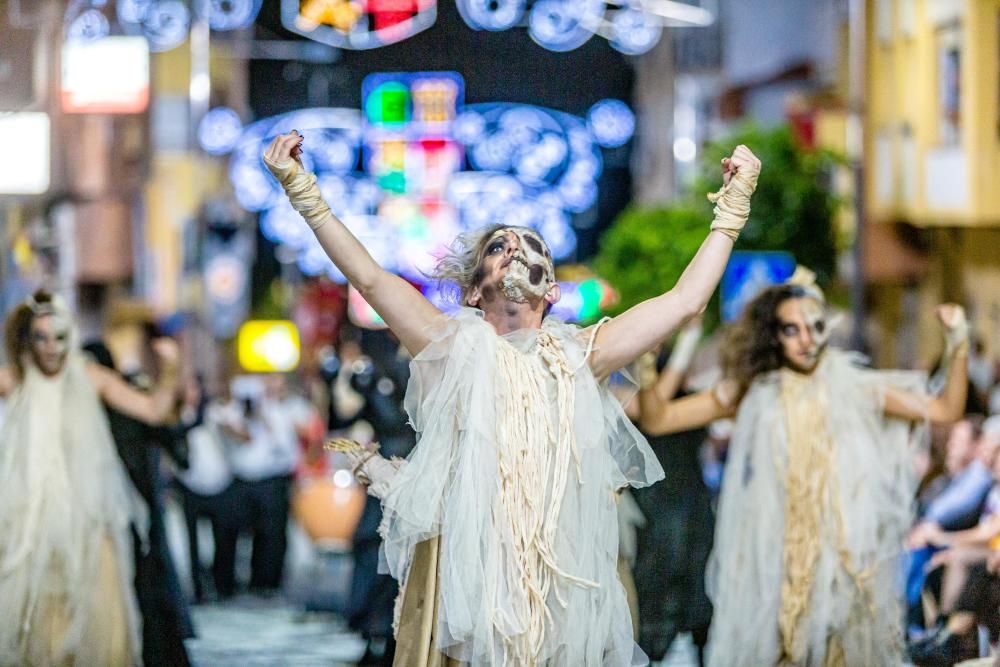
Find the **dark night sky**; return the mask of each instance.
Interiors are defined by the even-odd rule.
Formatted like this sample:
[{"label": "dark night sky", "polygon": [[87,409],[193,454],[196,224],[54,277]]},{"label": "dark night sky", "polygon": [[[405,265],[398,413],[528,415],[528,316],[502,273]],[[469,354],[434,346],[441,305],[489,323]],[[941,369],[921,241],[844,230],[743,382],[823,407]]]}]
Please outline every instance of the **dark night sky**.
[{"label": "dark night sky", "polygon": [[[313,104],[360,108],[362,79],[373,72],[450,70],[459,72],[465,78],[465,102],[470,103],[507,101],[534,104],[582,116],[596,102],[609,96],[631,103],[634,73],[625,56],[612,49],[603,38],[595,36],[576,51],[554,53],[535,44],[523,27],[497,33],[473,30],[464,23],[453,0],[439,0],[437,21],[430,29],[397,44],[365,51],[343,51],[338,62],[331,65],[307,65],[290,81],[287,61],[252,61],[250,67],[250,105],[257,119],[309,106],[308,86],[311,75],[320,67],[330,82],[328,99]],[[596,208],[597,218],[594,228],[579,230],[578,259],[585,260],[594,254],[598,237],[631,198],[627,148],[611,152],[603,151],[606,167],[599,183],[600,197]],[[304,39],[281,28],[279,0],[265,2],[257,21],[259,39]]]}]

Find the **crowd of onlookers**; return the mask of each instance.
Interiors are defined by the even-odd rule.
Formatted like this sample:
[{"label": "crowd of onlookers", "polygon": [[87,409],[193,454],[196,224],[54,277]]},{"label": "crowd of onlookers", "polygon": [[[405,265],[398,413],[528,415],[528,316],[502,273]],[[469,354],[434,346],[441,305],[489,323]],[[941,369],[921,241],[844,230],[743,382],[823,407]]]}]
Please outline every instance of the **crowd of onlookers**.
[{"label": "crowd of onlookers", "polygon": [[969,359],[969,397],[966,417],[949,427],[934,432],[918,489],[916,522],[909,537],[906,599],[910,658],[917,664],[946,665],[977,657],[1000,639],[1000,454],[1000,369],[976,347]]},{"label": "crowd of onlookers", "polygon": [[[416,440],[401,406],[408,373],[408,359],[386,333],[343,329],[337,347],[321,350],[318,371],[306,379],[279,374],[235,376],[220,397],[208,397],[200,377],[190,376],[183,391],[175,434],[184,440],[186,462],[172,467],[172,490],[184,514],[194,601],[226,600],[239,592],[270,596],[282,591],[288,541],[290,510],[296,489],[307,489],[318,482],[325,488],[354,487],[356,496],[365,497],[352,479],[342,480],[343,461],[322,447],[330,434],[345,435],[366,444],[376,442],[385,456],[406,456]],[[350,549],[354,564],[347,601],[335,606],[370,645],[363,662],[375,663],[391,653],[392,608],[397,586],[389,576],[378,574],[380,506],[374,498],[366,497],[357,513],[332,503],[313,508],[316,496],[301,495],[304,534],[321,540],[331,517],[310,523],[317,513],[343,513],[347,540],[340,548]],[[239,539],[251,540],[248,582],[238,581],[237,573],[247,570],[237,564]],[[199,531],[199,522],[210,525],[213,545],[210,566],[202,563],[204,531]]]}]

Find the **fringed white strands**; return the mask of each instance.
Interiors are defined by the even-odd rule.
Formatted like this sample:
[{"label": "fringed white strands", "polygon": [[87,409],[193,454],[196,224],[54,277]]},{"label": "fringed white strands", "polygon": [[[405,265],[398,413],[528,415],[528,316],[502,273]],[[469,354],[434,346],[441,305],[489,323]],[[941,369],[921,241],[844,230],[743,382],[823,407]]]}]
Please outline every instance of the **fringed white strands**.
[{"label": "fringed white strands", "polygon": [[[497,372],[509,390],[500,393],[502,418],[497,423],[497,450],[500,504],[510,524],[521,582],[526,593],[513,607],[517,617],[529,619],[526,633],[503,637],[506,659],[513,664],[534,666],[544,643],[546,623],[551,621],[547,600],[551,592],[562,607],[566,607],[559,580],[583,587],[596,587],[597,583],[566,573],[556,561],[556,528],[572,464],[579,484],[582,476],[573,423],[574,372],[568,365],[560,343],[550,332],[542,330],[537,336],[534,355],[521,353],[503,339],[498,346]],[[546,374],[554,379],[557,393],[558,433],[553,433],[545,390]],[[547,480],[551,480],[551,492],[546,498]]]}]

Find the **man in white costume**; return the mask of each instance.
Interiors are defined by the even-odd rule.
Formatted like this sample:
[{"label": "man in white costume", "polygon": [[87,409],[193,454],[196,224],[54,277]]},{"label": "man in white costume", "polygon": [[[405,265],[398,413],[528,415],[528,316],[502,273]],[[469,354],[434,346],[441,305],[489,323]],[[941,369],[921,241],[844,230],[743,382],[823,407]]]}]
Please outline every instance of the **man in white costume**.
[{"label": "man in white costume", "polygon": [[438,265],[437,276],[460,286],[463,308],[452,318],[445,316],[406,281],[382,269],[322,200],[313,175],[305,172],[297,158],[303,137],[294,132],[275,138],[263,158],[332,260],[379,314],[414,357],[405,405],[420,440],[406,461],[389,461],[372,453],[352,452],[358,473],[372,481],[371,492],[383,499],[384,556],[389,571],[402,585],[395,665],[489,664],[500,665],[624,666],[646,661],[634,643],[626,596],[616,572],[618,549],[615,491],[629,485],[644,487],[664,474],[644,439],[630,423],[608,388],[607,377],[655,346],[674,329],[703,309],[721,277],[737,235],[746,221],[760,163],[744,145],[723,163],[725,185],[715,196],[716,216],[708,237],[674,288],[608,321],[583,330],[544,316],[559,296],[551,255],[538,233],[526,228],[495,226],[462,236]]},{"label": "man in white costume", "polygon": [[901,664],[902,614],[897,575],[904,539],[910,526],[915,487],[911,424],[950,422],[961,416],[965,402],[968,327],[960,306],[940,306],[938,315],[945,329],[948,378],[941,396],[928,396],[921,374],[866,370],[853,354],[825,346],[831,329],[827,324],[824,298],[807,273],[804,279],[766,289],[746,307],[742,319],[728,331],[722,349],[724,380],[716,389],[658,406],[643,404],[642,429],[652,435],[681,431],[735,415],[707,581],[715,609],[708,645],[708,664],[719,667],[809,666],[893,666]]},{"label": "man in white costume", "polygon": [[128,667],[142,662],[137,610],[133,594],[133,548],[130,524],[146,525],[145,507],[126,475],[112,440],[102,400],[119,411],[149,423],[162,423],[172,410],[177,374],[177,347],[167,338],[153,342],[160,364],[161,380],[153,393],[143,393],[81,353],[70,314],[59,299],[40,290],[7,317],[6,340],[10,368],[0,368],[0,396],[8,396],[6,418],[0,430],[0,666],[52,665]]}]

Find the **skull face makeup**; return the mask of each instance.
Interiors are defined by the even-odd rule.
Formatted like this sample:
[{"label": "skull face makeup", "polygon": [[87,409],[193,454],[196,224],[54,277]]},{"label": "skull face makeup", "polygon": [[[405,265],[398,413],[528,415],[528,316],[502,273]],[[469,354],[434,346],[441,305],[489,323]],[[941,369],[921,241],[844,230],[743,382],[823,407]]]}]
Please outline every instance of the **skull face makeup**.
[{"label": "skull face makeup", "polygon": [[[502,249],[506,254],[502,266],[507,269],[500,283],[500,287],[506,297],[515,302],[526,302],[532,297],[543,298],[555,280],[554,267],[550,252],[538,234],[530,229],[519,227],[509,227],[497,231],[490,239],[486,246],[486,258],[498,248],[497,244],[504,244]],[[512,235],[517,240],[512,252],[508,252],[507,245],[513,243]]]},{"label": "skull face makeup", "polygon": [[818,301],[809,297],[796,297],[784,300],[777,308],[776,315],[778,322],[777,337],[781,344],[786,364],[799,372],[809,373],[814,370],[829,339],[830,329],[827,325],[823,305]]},{"label": "skull face makeup", "polygon": [[30,347],[32,359],[37,367],[46,375],[55,375],[61,371],[69,349],[70,329],[69,324],[56,313],[37,316],[32,321],[30,332]]}]

